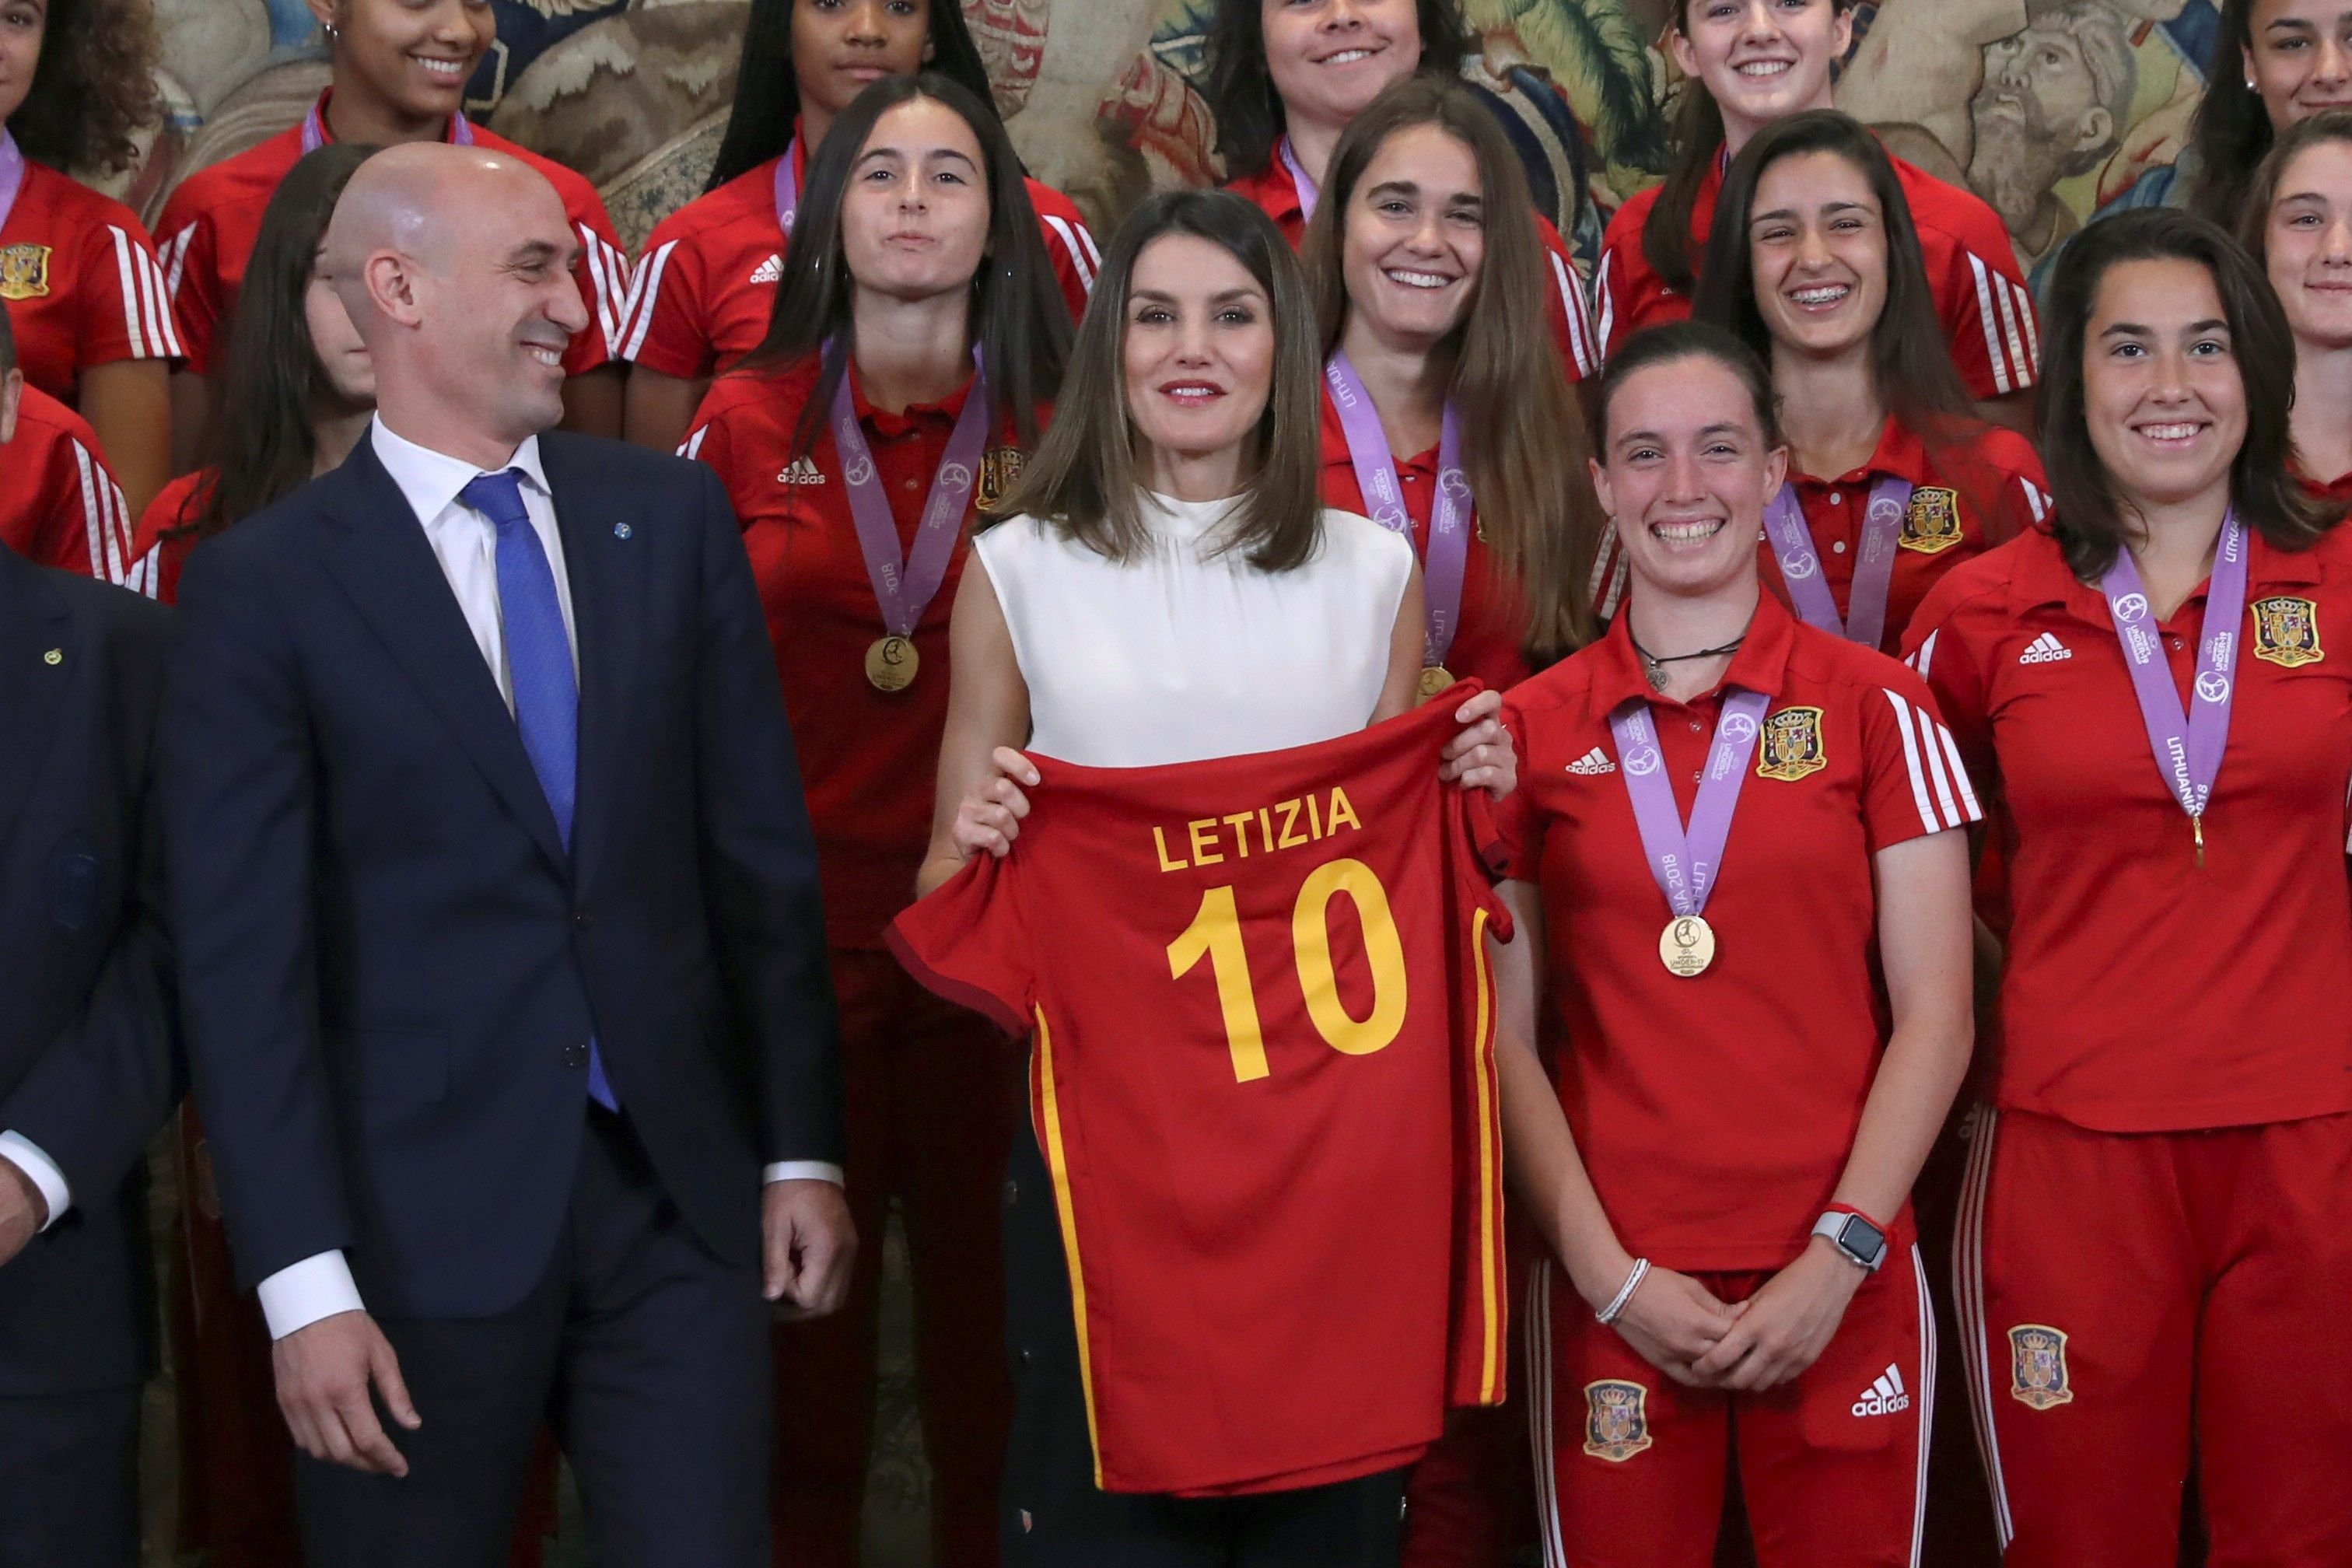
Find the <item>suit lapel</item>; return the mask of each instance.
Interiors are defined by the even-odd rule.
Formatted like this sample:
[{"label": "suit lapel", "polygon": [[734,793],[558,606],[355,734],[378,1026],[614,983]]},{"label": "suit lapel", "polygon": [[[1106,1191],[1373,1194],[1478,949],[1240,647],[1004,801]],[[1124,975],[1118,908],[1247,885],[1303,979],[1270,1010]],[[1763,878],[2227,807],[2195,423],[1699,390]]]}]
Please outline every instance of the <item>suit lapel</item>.
[{"label": "suit lapel", "polygon": [[358,611],[560,874],[571,868],[552,815],[512,717],[409,502],[376,458],[371,442],[363,438],[333,478],[324,506],[332,522],[321,534],[325,562]]},{"label": "suit lapel", "polygon": [[66,599],[34,565],[0,545],[0,847],[4,847],[47,755],[68,685],[85,654]]},{"label": "suit lapel", "polygon": [[549,480],[563,551],[579,654],[578,774],[572,858],[578,884],[587,886],[612,825],[617,762],[626,743],[631,673],[642,665],[645,574],[635,565],[645,542],[634,542],[636,530],[583,459],[594,452],[593,444],[548,434],[540,439],[541,460]]}]

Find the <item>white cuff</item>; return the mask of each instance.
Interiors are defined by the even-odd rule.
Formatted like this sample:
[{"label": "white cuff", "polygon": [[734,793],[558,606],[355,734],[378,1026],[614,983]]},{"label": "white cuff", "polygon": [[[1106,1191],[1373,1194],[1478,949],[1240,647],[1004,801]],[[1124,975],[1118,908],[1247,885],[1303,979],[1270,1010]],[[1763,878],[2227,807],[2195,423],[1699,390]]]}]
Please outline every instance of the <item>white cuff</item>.
[{"label": "white cuff", "polygon": [[814,1180],[826,1182],[837,1186],[845,1186],[845,1173],[841,1167],[828,1163],[806,1161],[772,1163],[763,1169],[763,1184],[793,1180]]},{"label": "white cuff", "polygon": [[29,1178],[45,1201],[47,1213],[42,1230],[55,1225],[71,1205],[70,1189],[62,1172],[39,1147],[14,1131],[0,1131],[0,1156],[16,1166]]},{"label": "white cuff", "polygon": [[272,1341],[282,1339],[328,1316],[365,1310],[342,1251],[335,1250],[318,1254],[274,1273],[259,1282],[257,1291]]}]

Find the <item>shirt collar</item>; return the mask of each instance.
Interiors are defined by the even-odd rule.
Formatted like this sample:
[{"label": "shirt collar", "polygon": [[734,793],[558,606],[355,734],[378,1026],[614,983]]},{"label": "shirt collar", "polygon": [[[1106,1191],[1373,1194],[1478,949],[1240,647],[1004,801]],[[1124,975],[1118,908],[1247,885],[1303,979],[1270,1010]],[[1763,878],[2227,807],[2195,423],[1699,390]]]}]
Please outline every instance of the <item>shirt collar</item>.
[{"label": "shirt collar", "polygon": [[467,485],[484,473],[510,468],[519,470],[524,481],[545,497],[552,496],[541,462],[536,435],[526,438],[499,469],[483,469],[470,463],[412,442],[391,430],[378,415],[371,420],[370,439],[375,455],[410,505],[420,524],[428,526],[454,503]]},{"label": "shirt collar", "polygon": [[[2096,586],[2083,584],[2074,574],[2056,538],[2047,527],[2037,525],[2021,539],[2019,563],[2011,580],[2011,610],[2014,614],[2053,605],[2063,605],[2095,625],[2108,626],[2113,622],[2105,596]],[[2248,583],[2250,593],[2273,586],[2307,585],[2317,582],[2321,574],[2316,551],[2285,552],[2272,547],[2258,531],[2249,531]],[[2209,584],[2202,581],[2183,603],[2187,606],[2202,602]]]},{"label": "shirt collar", "polygon": [[[1784,685],[1797,623],[1778,597],[1759,589],[1758,607],[1748,629],[1716,691],[1735,687],[1778,698]],[[1654,691],[1632,638],[1629,607],[1621,607],[1602,638],[1590,650],[1596,662],[1590,687],[1597,717],[1605,717],[1629,700],[1639,697],[1664,706],[1690,706],[1672,701]]]}]

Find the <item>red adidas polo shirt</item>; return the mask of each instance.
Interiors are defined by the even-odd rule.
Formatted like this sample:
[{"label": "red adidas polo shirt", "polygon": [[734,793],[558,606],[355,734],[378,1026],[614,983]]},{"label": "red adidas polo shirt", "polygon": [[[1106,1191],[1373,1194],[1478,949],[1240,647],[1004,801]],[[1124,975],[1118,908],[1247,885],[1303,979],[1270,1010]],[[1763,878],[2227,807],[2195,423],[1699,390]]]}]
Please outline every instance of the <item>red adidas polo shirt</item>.
[{"label": "red adidas polo shirt", "polygon": [[89,367],[128,360],[177,358],[181,352],[163,274],[146,230],[128,208],[60,173],[28,160],[16,202],[0,230],[0,300],[5,300],[15,336],[18,364],[28,384],[71,406],[78,404],[81,372]]},{"label": "red adidas polo shirt", "polygon": [[24,390],[14,437],[0,451],[0,541],[35,563],[84,574],[153,595],[153,584],[133,547],[134,522],[123,494],[100,454],[95,433],[77,413],[29,384]]},{"label": "red adidas polo shirt", "polygon": [[[2032,299],[2004,225],[1985,201],[1889,154],[1910,206],[1934,299],[1962,378],[1977,399],[1989,400],[2030,387],[2038,380],[2040,350]],[[1642,250],[1642,232],[1661,187],[1642,190],[1618,209],[1606,230],[1594,287],[1598,340],[1602,350],[1642,329],[1685,319],[1691,302],[1655,274]],[[1696,269],[1707,244],[1724,173],[1720,159],[1702,183],[1692,213],[1692,264]]]},{"label": "red adidas polo shirt", "polygon": [[1978,804],[1924,682],[1891,658],[1803,626],[1767,594],[1723,684],[1769,695],[1766,729],[1786,740],[1752,759],[1706,914],[1720,942],[1713,965],[1695,979],[1664,969],[1657,947],[1672,913],[1643,848],[1609,715],[1630,699],[1649,698],[1678,808],[1686,822],[1720,710],[1723,688],[1682,705],[1652,693],[1622,617],[1602,639],[1508,693],[1505,710],[1520,754],[1518,789],[1498,809],[1507,875],[1541,887],[1549,955],[1545,1003],[1562,1026],[1558,1089],[1583,1160],[1620,1238],[1630,1250],[1681,1271],[1778,1270],[1804,1247],[1811,1225],[1833,1197],[1892,1025],[1876,955],[1875,853],[1887,846],[1979,820]]},{"label": "red adidas polo shirt", "polygon": [[[2347,791],[2352,776],[2352,538],[2339,528],[2317,549],[2289,554],[2254,538],[2228,741],[2204,820],[2205,866],[2197,866],[2189,822],[2155,765],[2126,666],[2104,596],[2074,578],[2053,535],[2038,529],[1956,570],[1927,598],[1911,629],[1912,661],[1928,678],[1973,772],[1999,796],[2013,913],[2000,999],[2004,1047],[1992,1088],[1997,1104],[2112,1132],[2162,1131],[2275,1121],[2352,1110],[2352,887],[2347,876]],[[2177,688],[2187,701],[2207,597],[2201,585],[2161,627]]]}]

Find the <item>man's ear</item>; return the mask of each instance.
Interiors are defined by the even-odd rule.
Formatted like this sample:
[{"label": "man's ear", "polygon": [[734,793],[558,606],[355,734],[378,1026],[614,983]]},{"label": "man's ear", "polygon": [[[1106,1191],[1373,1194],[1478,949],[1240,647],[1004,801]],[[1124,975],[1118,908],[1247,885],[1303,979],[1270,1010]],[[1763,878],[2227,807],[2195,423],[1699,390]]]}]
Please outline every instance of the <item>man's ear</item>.
[{"label": "man's ear", "polygon": [[420,268],[413,259],[394,250],[379,250],[370,255],[362,265],[361,279],[367,300],[374,312],[397,324],[413,327],[421,320],[423,301],[420,297],[423,281]]},{"label": "man's ear", "polygon": [[24,384],[24,379],[20,370],[12,366],[0,380],[0,445],[5,445],[14,439]]}]

